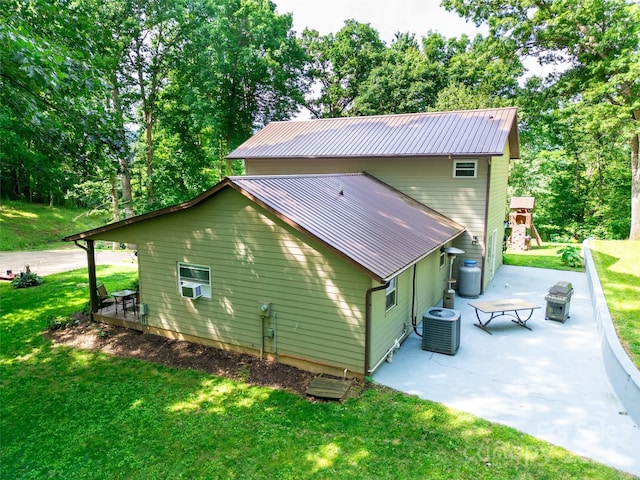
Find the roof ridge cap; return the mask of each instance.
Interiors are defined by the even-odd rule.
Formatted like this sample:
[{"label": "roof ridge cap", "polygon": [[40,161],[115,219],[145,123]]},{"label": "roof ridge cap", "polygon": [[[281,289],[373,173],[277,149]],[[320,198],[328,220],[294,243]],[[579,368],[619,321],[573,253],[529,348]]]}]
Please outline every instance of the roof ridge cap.
[{"label": "roof ridge cap", "polygon": [[245,175],[229,176],[228,179],[232,181],[246,179],[260,179],[264,178],[268,179],[279,178],[310,178],[317,177],[321,178],[332,177],[357,176],[367,176],[366,172],[348,172],[344,173],[336,173],[294,174],[267,174]]},{"label": "roof ridge cap", "polygon": [[329,117],[304,120],[292,120],[269,122],[272,123],[283,123],[298,122],[303,123],[333,121],[344,121],[356,119],[365,119],[382,118],[406,116],[428,116],[443,115],[457,113],[462,113],[485,112],[500,110],[517,110],[517,107],[513,106],[509,106],[507,107],[491,107],[476,109],[463,109],[446,111],[420,112],[412,112],[370,115],[334,117]]}]

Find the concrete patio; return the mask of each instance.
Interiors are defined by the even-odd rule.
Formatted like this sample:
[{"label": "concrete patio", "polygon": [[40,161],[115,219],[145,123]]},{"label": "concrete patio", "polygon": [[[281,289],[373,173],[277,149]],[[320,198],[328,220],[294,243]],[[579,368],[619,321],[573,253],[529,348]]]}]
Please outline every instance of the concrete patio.
[{"label": "concrete patio", "polygon": [[[392,363],[384,363],[373,376],[376,382],[516,429],[623,471],[640,476],[640,429],[616,395],[605,369],[600,336],[597,329],[586,274],[523,267],[503,266],[486,292],[477,299],[455,298],[455,308],[461,311],[461,338],[459,351],[454,356],[422,350],[420,337],[414,332],[393,356]],[[474,326],[476,315],[469,301],[508,299],[524,299],[540,306],[527,324],[532,332],[503,317],[495,318],[488,327],[493,336]],[[544,319],[547,289],[559,281],[571,282],[574,289],[570,307],[570,318],[564,323]]]}]

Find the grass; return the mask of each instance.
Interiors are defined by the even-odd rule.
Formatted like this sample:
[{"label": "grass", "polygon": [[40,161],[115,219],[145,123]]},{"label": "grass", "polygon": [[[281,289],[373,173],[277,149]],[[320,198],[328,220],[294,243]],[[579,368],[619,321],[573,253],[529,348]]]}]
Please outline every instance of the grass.
[{"label": "grass", "polygon": [[583,271],[585,268],[574,268],[564,264],[561,259],[560,254],[557,252],[567,245],[573,246],[581,250],[581,244],[550,243],[543,243],[541,247],[536,246],[532,246],[531,250],[520,252],[515,252],[507,251],[503,256],[504,264],[509,265],[532,267],[560,270]]},{"label": "grass", "polygon": [[[640,241],[594,241],[591,245],[594,261],[605,295],[610,312],[621,343],[634,364],[640,369]],[[533,246],[531,250],[524,252],[508,252],[504,254],[504,264],[512,265],[567,270],[580,271],[584,268],[575,269],[564,265],[561,260],[558,251],[568,244],[561,244],[545,243],[541,247]]]},{"label": "grass", "polygon": [[623,347],[634,364],[640,369],[640,241],[593,241],[591,245],[594,261],[612,319]]},{"label": "grass", "polygon": [[63,246],[68,247],[68,243],[62,242],[62,238],[69,235],[91,229],[107,223],[110,219],[103,214],[97,214],[87,210],[52,207],[41,204],[7,201],[3,200],[0,206],[0,251],[13,251],[43,249]]},{"label": "grass", "polygon": [[[303,479],[395,478],[468,479],[617,479],[630,477],[615,470],[575,455],[515,430],[449,409],[442,405],[374,386],[365,386],[359,395],[343,403],[312,403],[287,392],[252,386],[199,372],[165,367],[139,360],[125,359],[53,345],[41,335],[50,316],[68,315],[85,307],[87,299],[86,269],[46,277],[42,286],[26,289],[11,289],[7,283],[0,284],[0,386],[0,425],[3,437],[0,446],[0,473],[3,479],[110,479],[114,478]],[[98,266],[98,276],[112,290],[129,284],[136,273]]]}]

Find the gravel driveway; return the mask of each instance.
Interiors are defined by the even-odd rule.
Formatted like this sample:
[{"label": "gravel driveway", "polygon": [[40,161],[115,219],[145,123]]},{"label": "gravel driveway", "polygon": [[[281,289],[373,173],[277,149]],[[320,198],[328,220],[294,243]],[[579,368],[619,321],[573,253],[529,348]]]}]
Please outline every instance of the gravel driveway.
[{"label": "gravel driveway", "polygon": [[[86,252],[78,247],[68,249],[37,251],[11,252],[0,252],[0,272],[4,273],[8,270],[18,273],[25,270],[25,265],[29,265],[32,272],[42,276],[82,268],[86,268],[88,264]],[[119,265],[137,268],[137,258],[134,252],[129,250],[96,250],[96,265]]]}]

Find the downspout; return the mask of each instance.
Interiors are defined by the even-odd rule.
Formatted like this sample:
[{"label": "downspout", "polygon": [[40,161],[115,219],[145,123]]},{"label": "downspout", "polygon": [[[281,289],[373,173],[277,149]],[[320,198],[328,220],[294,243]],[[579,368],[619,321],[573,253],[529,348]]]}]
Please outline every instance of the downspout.
[{"label": "downspout", "polygon": [[87,254],[90,297],[90,312],[93,313],[98,311],[99,303],[97,292],[97,282],[95,258],[94,241],[92,240],[85,240],[87,246],[80,245],[77,240],[74,240],[75,245],[84,250]]},{"label": "downspout", "polygon": [[481,260],[481,293],[483,293],[485,289],[484,286],[485,279],[486,257],[486,247],[488,235],[489,221],[488,214],[489,216],[489,210],[491,182],[491,156],[487,161],[488,166],[487,173],[487,180],[485,204],[484,221],[484,232],[482,241]]},{"label": "downspout", "polygon": [[412,302],[411,321],[414,332],[419,336],[422,337],[422,334],[419,333],[417,327],[417,319],[415,315],[416,289],[417,291],[416,278],[416,274],[417,264],[414,264],[413,271],[413,275],[412,298]]},{"label": "downspout", "polygon": [[364,370],[364,374],[365,378],[369,374],[371,334],[371,300],[373,292],[384,290],[388,287],[390,282],[388,281],[382,285],[370,288],[366,291],[365,320],[365,347]]}]

